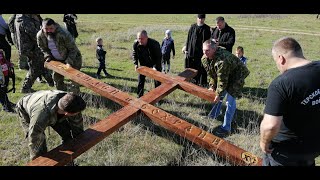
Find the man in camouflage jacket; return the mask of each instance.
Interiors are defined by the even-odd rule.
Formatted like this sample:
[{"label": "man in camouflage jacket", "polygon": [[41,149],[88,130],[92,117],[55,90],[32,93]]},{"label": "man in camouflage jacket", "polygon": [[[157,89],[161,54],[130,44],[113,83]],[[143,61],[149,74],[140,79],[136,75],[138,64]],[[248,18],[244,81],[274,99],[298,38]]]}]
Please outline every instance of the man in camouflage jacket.
[{"label": "man in camouflage jacket", "polygon": [[215,103],[208,116],[215,119],[220,113],[221,105],[223,100],[226,95],[228,100],[226,101],[227,107],[225,115],[223,124],[220,128],[216,133],[219,136],[224,136],[230,134],[231,130],[231,125],[232,119],[236,109],[236,97],[241,97],[241,90],[244,84],[244,80],[250,73],[246,66],[234,55],[228,51],[224,49],[218,47],[214,41],[208,40],[203,43],[203,51],[204,55],[202,58],[202,63],[208,74],[210,78],[209,86],[210,86],[209,90],[213,90],[216,92]]},{"label": "man in camouflage jacket", "polygon": [[43,55],[37,45],[36,37],[37,33],[41,28],[41,17],[36,14],[16,14],[15,19],[15,24],[14,22],[16,33],[16,39],[18,51],[20,56],[26,56],[28,59],[29,70],[24,80],[23,85],[21,92],[24,93],[28,93],[32,91],[31,88],[37,77],[43,75],[50,87],[54,85],[52,77],[48,70],[44,66],[44,60]]},{"label": "man in camouflage jacket", "polygon": [[18,101],[16,109],[20,119],[21,124],[24,130],[26,136],[25,136],[28,140],[28,144],[30,155],[30,159],[32,160],[41,155],[47,152],[45,129],[50,126],[62,137],[63,143],[74,138],[83,132],[83,122],[82,118],[77,119],[75,115],[85,109],[86,105],[85,101],[79,96],[72,93],[68,93],[63,91],[55,90],[46,90],[44,91],[38,91],[34,93],[26,95]]},{"label": "man in camouflage jacket", "polygon": [[[53,20],[49,18],[44,19],[42,24],[42,28],[37,34],[37,42],[39,47],[43,53],[44,57],[47,62],[53,60],[60,61],[80,71],[82,64],[82,57],[80,52],[76,45],[74,40],[71,34],[66,30],[61,28],[59,24],[58,24]],[[64,83],[64,76],[54,72],[53,75],[53,79],[55,83],[56,89],[66,91],[67,89]],[[70,90],[75,93],[80,93],[79,85],[73,81]]]}]

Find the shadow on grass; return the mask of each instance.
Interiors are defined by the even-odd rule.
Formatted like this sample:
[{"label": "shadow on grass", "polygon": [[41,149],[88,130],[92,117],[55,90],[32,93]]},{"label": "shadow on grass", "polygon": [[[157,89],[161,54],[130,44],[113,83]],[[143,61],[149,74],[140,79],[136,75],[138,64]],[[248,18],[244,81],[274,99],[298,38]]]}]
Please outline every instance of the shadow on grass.
[{"label": "shadow on grass", "polygon": [[[197,157],[197,153],[193,153],[196,151],[204,151],[209,154],[213,152],[211,152],[206,150],[202,147],[179,135],[162,127],[155,124],[143,114],[142,114],[136,118],[134,118],[131,122],[136,125],[140,125],[144,130],[147,130],[152,132],[158,136],[161,137],[165,138],[179,145],[183,146],[183,149],[180,156],[167,163],[168,166],[182,166],[189,165],[186,163],[194,159],[194,161]],[[183,119],[187,122],[204,130],[209,132],[210,127],[199,122],[193,120],[189,118],[185,119]],[[174,111],[165,111],[175,116],[179,117],[180,112]]]},{"label": "shadow on grass", "polygon": [[[105,75],[102,71],[101,74],[100,74],[102,78],[103,79],[97,79],[101,81],[109,79],[116,79],[120,80],[120,79],[124,80],[129,81],[137,82],[137,79],[124,77],[116,76],[115,76],[111,74],[109,74],[109,75],[105,77]],[[94,78],[96,78],[96,72],[92,72],[83,70],[80,71]]]},{"label": "shadow on grass", "polygon": [[87,104],[87,106],[88,106],[96,108],[107,108],[113,110],[111,111],[116,111],[120,109],[122,106],[105,97],[93,94],[90,94],[85,92],[81,92],[80,95],[84,100]]},{"label": "shadow on grass", "polygon": [[[230,162],[226,162],[224,158],[217,156],[215,152],[210,151],[198,145],[186,140],[178,135],[175,134],[171,137],[174,137],[175,141],[173,141],[183,146],[180,156],[175,158],[166,165],[169,166],[189,166],[188,162],[196,162],[199,157],[199,152],[206,155],[207,156],[212,158],[212,160],[217,162],[217,164],[222,165],[230,164]],[[239,132],[238,130],[241,128],[245,129],[249,131],[255,129],[257,129],[257,126],[261,123],[262,117],[261,115],[253,111],[241,110],[237,110],[236,114],[235,114],[233,123],[232,124],[232,134],[235,134]],[[216,131],[218,130],[219,126],[216,126],[216,127],[208,131],[209,132],[214,135],[215,135]],[[217,120],[219,121],[223,121],[223,115],[220,115]],[[208,127],[204,128],[203,129],[207,131]],[[178,142],[183,142],[182,144]],[[198,123],[194,123],[195,125]],[[202,126],[197,126],[200,127]]]},{"label": "shadow on grass", "polygon": [[[86,65],[81,68],[95,69],[97,72],[98,68],[98,63],[97,66],[90,66]],[[112,68],[108,68],[106,65],[106,70],[109,71],[107,70],[120,71],[124,71],[122,69]],[[82,69],[81,70],[83,73]]]},{"label": "shadow on grass", "polygon": [[95,117],[89,116],[82,114],[82,115],[84,122],[88,123],[88,127],[89,126],[93,125],[102,119],[99,119]]},{"label": "shadow on grass", "polygon": [[255,129],[256,126],[259,126],[264,116],[257,112],[248,110],[237,110],[235,115],[234,116],[233,125],[237,126],[232,128],[238,129],[236,128],[239,128],[237,127],[249,130],[254,129]]},{"label": "shadow on grass", "polygon": [[[168,103],[173,103],[178,105],[179,106],[186,106],[196,108],[203,109],[207,112],[209,112],[211,109],[213,105],[214,104],[208,101],[205,101],[200,103],[188,102],[181,102],[167,98],[168,99],[164,99],[161,101]],[[202,116],[208,115],[206,114],[199,114]]]},{"label": "shadow on grass", "polygon": [[267,95],[267,89],[261,88],[244,87],[242,90],[243,96],[243,97],[253,100],[257,100],[263,102],[261,103],[265,103]]},{"label": "shadow on grass", "polygon": [[[241,110],[237,109],[235,113],[231,124],[232,132],[233,133],[237,133],[239,129],[242,129],[251,130],[256,128],[256,126],[259,126],[262,120],[263,117],[264,116],[259,113],[254,111],[246,110]],[[221,108],[221,114],[217,117],[216,121],[220,121],[223,123],[226,110],[226,106],[223,104]],[[216,128],[212,130],[213,134],[217,129]],[[209,115],[209,113],[211,109],[211,107],[209,111],[207,111]],[[210,118],[208,119],[213,120],[215,119],[210,119]]]},{"label": "shadow on grass", "polygon": [[[195,152],[200,151],[206,154],[212,158],[216,161],[225,161],[221,158],[218,158],[214,152],[209,151],[194,143],[162,127],[155,124],[150,120],[142,114],[135,118],[131,122],[136,125],[140,125],[144,129],[150,131],[154,133],[158,136],[163,137],[180,145],[183,146],[180,156],[173,159],[166,165],[171,166],[181,166],[188,165],[188,162],[196,160],[197,156]],[[238,128],[250,129],[256,127],[260,123],[262,119],[261,115],[253,111],[241,110],[237,110],[234,117],[233,126],[233,133],[237,133]],[[98,108],[100,107],[112,109],[114,111],[119,110],[121,106],[108,99],[97,95],[82,93],[86,102],[88,102],[88,105]],[[184,120],[200,128],[213,134],[216,132],[217,128],[211,129],[207,126],[199,122],[189,118]],[[195,106],[199,108],[204,108],[208,113],[212,107],[212,103],[208,102],[204,103],[194,103],[190,102],[188,103],[183,103],[189,106]],[[87,117],[86,121],[90,124],[96,123],[98,120],[93,117]],[[169,113],[178,117],[179,117],[180,112],[176,111],[166,111]],[[120,85],[110,84],[114,87],[121,89],[124,87]],[[223,113],[216,120],[223,121]],[[225,111],[225,105],[222,105],[222,112],[226,112]],[[166,102],[170,102],[170,100],[163,99],[162,103]]]}]

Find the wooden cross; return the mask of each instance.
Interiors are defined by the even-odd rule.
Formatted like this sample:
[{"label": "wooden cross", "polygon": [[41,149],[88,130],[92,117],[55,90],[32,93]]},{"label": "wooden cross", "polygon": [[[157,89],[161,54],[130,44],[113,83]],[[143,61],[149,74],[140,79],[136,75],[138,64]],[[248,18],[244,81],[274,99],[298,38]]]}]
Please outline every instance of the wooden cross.
[{"label": "wooden cross", "polygon": [[175,78],[146,67],[142,67],[138,68],[138,72],[144,75],[149,76],[161,82],[161,85],[147,93],[139,99],[131,96],[127,93],[121,91],[111,86],[75,69],[57,61],[52,61],[45,64],[46,67],[74,81],[111,100],[116,102],[124,107],[108,116],[108,117],[98,122],[91,126],[73,140],[57,147],[43,155],[26,164],[29,166],[61,166],[68,163],[101,141],[140,113],[142,112],[154,122],[167,129],[205,148],[210,151],[216,152],[216,154],[237,165],[262,165],[262,159],[232,144],[183,120],[152,105],[178,88],[206,100],[212,102],[215,96],[214,92],[185,81],[195,76],[197,72],[192,69],[188,69]]}]

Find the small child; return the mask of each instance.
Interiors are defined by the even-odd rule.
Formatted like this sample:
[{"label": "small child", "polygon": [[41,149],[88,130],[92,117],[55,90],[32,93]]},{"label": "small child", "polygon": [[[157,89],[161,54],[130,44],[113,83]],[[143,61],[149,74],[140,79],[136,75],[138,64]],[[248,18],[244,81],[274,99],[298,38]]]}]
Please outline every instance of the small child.
[{"label": "small child", "polygon": [[242,46],[238,46],[236,50],[236,55],[241,61],[245,66],[247,62],[247,58],[243,56],[244,52],[244,50]]},{"label": "small child", "polygon": [[100,74],[102,69],[106,77],[109,75],[106,70],[105,59],[106,61],[106,52],[103,48],[103,41],[101,37],[100,39],[100,37],[96,39],[97,44],[96,55],[97,60],[98,58],[99,63],[98,72],[97,70],[97,75],[96,75],[98,79],[102,79],[101,78]]},{"label": "small child", "polygon": [[[173,60],[175,56],[175,52],[174,41],[171,36],[171,32],[170,30],[166,30],[165,33],[165,37],[162,42],[161,46],[162,60],[162,72],[165,73],[169,73],[170,69],[170,55],[172,49],[172,58]],[[166,63],[167,65],[167,71],[166,68]]]},{"label": "small child", "polygon": [[0,103],[2,104],[3,108],[4,111],[9,112],[15,112],[12,107],[12,104],[14,104],[10,102],[7,95],[7,88],[9,81],[9,66],[12,64],[6,60],[2,49],[0,49]]}]

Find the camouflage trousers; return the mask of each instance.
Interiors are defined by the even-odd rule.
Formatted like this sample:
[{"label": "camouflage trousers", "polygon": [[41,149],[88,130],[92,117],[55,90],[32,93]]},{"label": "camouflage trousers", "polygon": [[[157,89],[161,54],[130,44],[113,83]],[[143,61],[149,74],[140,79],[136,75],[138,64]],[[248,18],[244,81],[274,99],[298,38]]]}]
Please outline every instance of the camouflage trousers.
[{"label": "camouflage trousers", "polygon": [[41,142],[37,149],[30,146],[30,144],[32,131],[30,132],[29,133],[30,118],[26,111],[25,110],[22,105],[22,101],[19,101],[16,105],[16,111],[19,117],[20,123],[22,127],[25,134],[25,139],[29,140],[28,141],[28,144],[30,160],[32,160],[41,155],[46,153],[47,152],[47,148],[45,135],[45,131],[42,132],[37,135],[37,141]]},{"label": "camouflage trousers", "polygon": [[30,90],[32,86],[37,78],[38,77],[42,75],[45,79],[49,85],[49,86],[53,86],[53,80],[51,74],[48,69],[47,70],[44,66],[44,62],[43,55],[38,54],[36,57],[32,58],[28,57],[29,58],[28,60],[29,70],[24,80],[23,84],[22,89],[26,90]]},{"label": "camouflage trousers", "polygon": [[[64,76],[60,75],[59,73],[53,72],[53,80],[55,85],[58,91],[59,90],[71,92],[75,92],[73,93],[78,94],[80,93],[80,85],[77,83],[73,81],[71,81],[71,84],[69,88],[67,88],[66,84],[64,82]],[[73,66],[74,69],[80,70],[82,65],[82,61],[77,61]],[[61,61],[64,63],[66,62]]]},{"label": "camouflage trousers", "polygon": [[26,56],[20,55],[19,58],[18,65],[19,69],[24,69],[29,70],[28,59],[28,57]]},{"label": "camouflage trousers", "polygon": [[[41,132],[32,132],[32,128],[31,131],[29,127],[30,125],[30,118],[28,114],[23,107],[22,102],[23,101],[19,101],[16,106],[16,110],[19,116],[20,123],[24,131],[25,135],[25,139],[29,140],[28,141],[28,145],[30,156],[30,160],[32,160],[41,155],[45,154],[47,151],[47,145],[46,140],[45,129]],[[50,126],[61,136],[62,140],[62,144],[67,142],[71,140],[76,137],[84,131],[82,114],[81,113],[77,114],[77,115],[65,118],[62,119],[55,124]],[[32,140],[33,143],[38,142],[39,146],[38,145],[36,149],[34,146],[30,146]],[[34,135],[37,134],[36,136]]]}]

